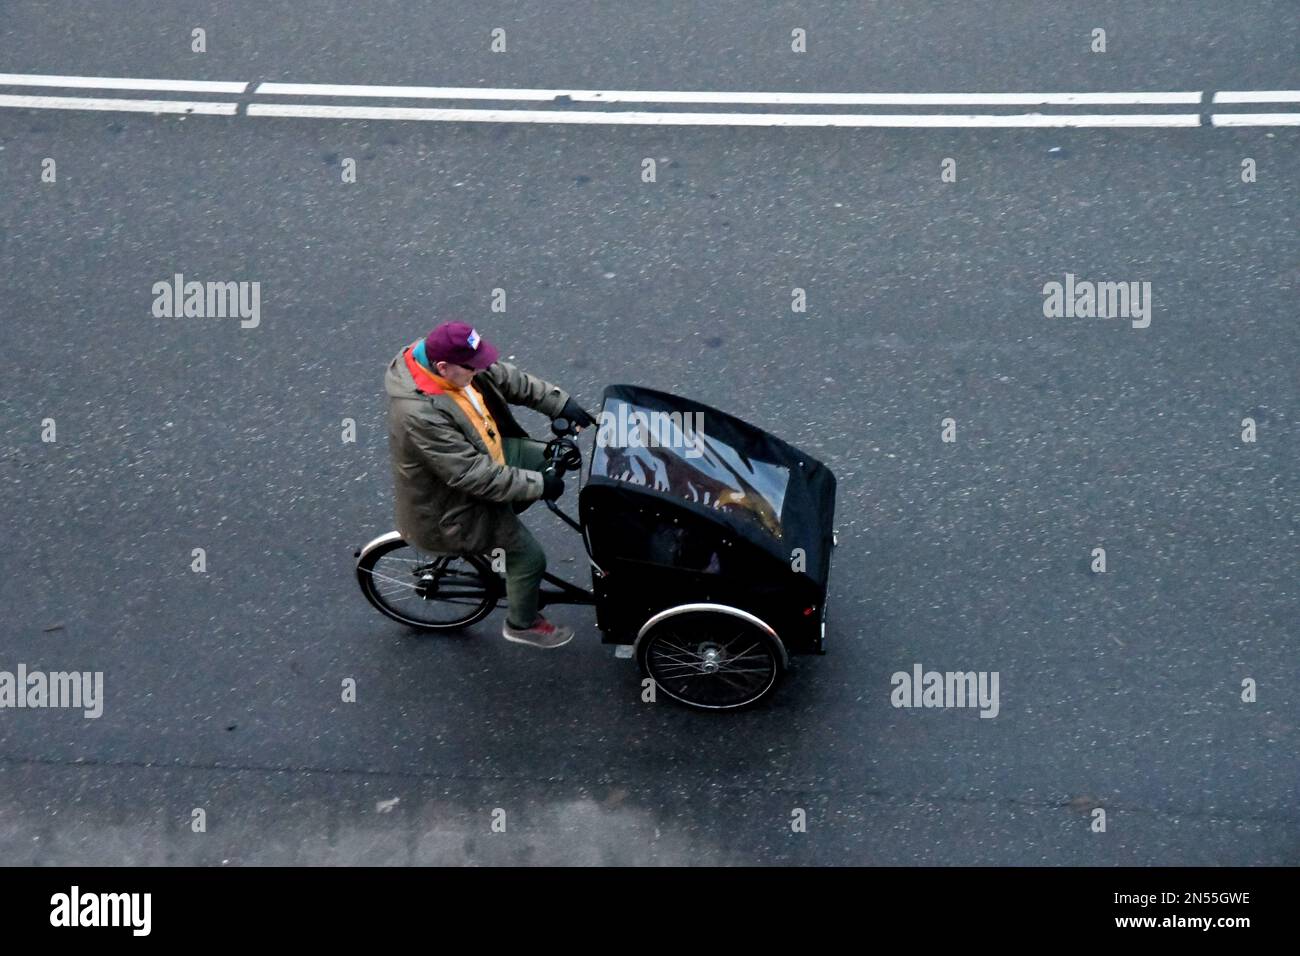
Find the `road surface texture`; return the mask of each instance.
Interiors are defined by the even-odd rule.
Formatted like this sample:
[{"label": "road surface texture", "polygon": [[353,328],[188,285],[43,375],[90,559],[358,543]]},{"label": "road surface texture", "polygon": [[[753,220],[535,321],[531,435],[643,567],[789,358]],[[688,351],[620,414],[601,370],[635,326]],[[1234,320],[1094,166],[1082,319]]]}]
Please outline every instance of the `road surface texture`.
[{"label": "road surface texture", "polygon": [[[0,83],[10,96],[186,98],[236,104],[231,116],[12,106],[0,109],[0,349],[3,353],[0,670],[103,672],[103,711],[0,708],[0,864],[887,864],[1155,865],[1300,863],[1297,607],[1298,129],[1284,122],[1230,129],[1212,123],[1216,91],[1294,91],[1300,84],[1295,3],[868,2],[849,5],[618,3],[383,3],[12,3],[0,22],[0,69],[7,74],[229,82],[237,94],[122,91]],[[738,415],[821,457],[840,479],[826,655],[804,659],[767,705],[717,716],[644,700],[636,666],[601,644],[590,608],[554,609],[579,636],[549,653],[503,641],[500,612],[458,637],[419,637],[375,613],[355,587],[353,550],[393,525],[381,374],[396,351],[446,317],[466,318],[516,362],[596,407],[605,384],[624,381],[684,394]],[[1187,128],[876,128],[431,121],[257,116],[257,101],[463,109],[485,104],[258,94],[267,82],[534,90],[872,93],[1185,92],[1191,104],[1119,107],[947,107],[947,113],[1194,114]],[[260,319],[154,317],[154,282],[192,279],[259,283]],[[1150,321],[1044,316],[1045,283],[1079,280],[1150,283]],[[924,670],[997,672],[999,709],[894,707],[892,674]],[[558,573],[590,583],[580,539],[537,505],[527,515]],[[810,106],[795,113],[944,115],[944,106]],[[767,112],[788,106],[656,103],[604,110]],[[492,108],[587,109],[572,99]],[[807,53],[792,52],[792,29],[807,30]],[[1287,102],[1231,110],[1299,111]]]}]

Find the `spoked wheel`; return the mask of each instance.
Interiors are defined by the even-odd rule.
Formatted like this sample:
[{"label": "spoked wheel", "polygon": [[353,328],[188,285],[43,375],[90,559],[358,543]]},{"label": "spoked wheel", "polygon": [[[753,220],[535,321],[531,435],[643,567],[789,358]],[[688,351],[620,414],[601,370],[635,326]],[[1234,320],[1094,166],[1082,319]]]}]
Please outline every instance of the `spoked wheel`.
[{"label": "spoked wheel", "polygon": [[695,708],[710,710],[735,709],[752,705],[768,695],[776,686],[785,666],[785,656],[778,637],[762,620],[746,612],[720,605],[698,604],[678,606],[656,615],[642,628],[637,647],[638,662],[643,672],[654,680],[659,689],[677,701]]},{"label": "spoked wheel", "polygon": [[361,552],[357,565],[358,580],[364,595],[373,606],[388,617],[417,629],[434,632],[458,630],[483,619],[495,608],[504,586],[483,557],[476,555],[431,554],[415,548],[395,533],[372,543]]}]

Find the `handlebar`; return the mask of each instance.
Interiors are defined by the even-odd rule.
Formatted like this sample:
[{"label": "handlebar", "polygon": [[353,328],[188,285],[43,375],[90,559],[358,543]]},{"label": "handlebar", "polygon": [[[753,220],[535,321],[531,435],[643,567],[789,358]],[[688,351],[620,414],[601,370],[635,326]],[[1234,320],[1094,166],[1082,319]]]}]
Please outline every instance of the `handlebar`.
[{"label": "handlebar", "polygon": [[583,460],[581,451],[573,439],[566,437],[558,437],[547,443],[544,454],[551,467],[559,477],[563,477],[567,471],[578,470],[582,467]]},{"label": "handlebar", "polygon": [[[582,453],[574,437],[579,431],[568,419],[562,417],[552,420],[552,430],[556,437],[547,443],[543,453],[548,463],[548,468],[562,479],[569,470],[580,470],[583,463]],[[581,526],[561,510],[554,500],[546,500],[545,504],[549,509],[576,530],[581,531]]]},{"label": "handlebar", "polygon": [[574,438],[580,430],[569,419],[561,417],[552,420],[551,427],[555,437],[546,445],[545,456],[558,476],[563,477],[566,471],[580,469],[583,463],[582,454]]}]

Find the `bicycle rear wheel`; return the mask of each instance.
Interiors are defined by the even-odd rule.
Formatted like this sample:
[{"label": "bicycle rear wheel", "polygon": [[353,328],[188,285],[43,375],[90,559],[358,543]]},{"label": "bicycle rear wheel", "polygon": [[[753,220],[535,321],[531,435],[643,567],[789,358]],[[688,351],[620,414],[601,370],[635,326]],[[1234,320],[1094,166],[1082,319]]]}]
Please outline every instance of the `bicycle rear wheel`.
[{"label": "bicycle rear wheel", "polygon": [[394,620],[423,631],[444,632],[459,630],[483,619],[495,608],[504,589],[502,582],[481,555],[433,554],[420,551],[395,534],[391,538],[374,543],[360,554],[357,564],[358,581],[365,597],[377,610]]}]

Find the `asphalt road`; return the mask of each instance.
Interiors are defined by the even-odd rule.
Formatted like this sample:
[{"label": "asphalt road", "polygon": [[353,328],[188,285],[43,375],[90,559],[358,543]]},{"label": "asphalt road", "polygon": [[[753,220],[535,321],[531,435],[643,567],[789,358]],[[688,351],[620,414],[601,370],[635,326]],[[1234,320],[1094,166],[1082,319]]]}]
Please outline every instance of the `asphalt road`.
[{"label": "asphalt road", "polygon": [[[0,708],[0,863],[711,863],[1135,865],[1300,864],[1297,549],[1297,129],[901,130],[608,127],[310,120],[0,109],[1,669],[103,671],[104,714]],[[417,637],[373,612],[354,585],[353,549],[392,526],[381,373],[394,352],[448,315],[467,318],[521,365],[595,405],[605,383],[632,382],[688,395],[737,414],[822,457],[840,480],[826,656],[805,659],[769,705],[743,714],[705,715],[642,699],[635,666],[601,645],[590,609],[555,609],[579,637],[551,653],[503,642],[500,612],[459,639]],[[563,4],[522,16],[509,4],[266,4],[8,3],[0,30],[0,71],[219,80],[619,89],[881,91],[1276,90],[1300,88],[1294,3],[1148,3],[863,3],[844,13],[724,2],[686,13],[669,3]],[[1066,277],[1152,283],[1152,322],[1043,317],[1043,284]],[[152,285],[172,277],[260,282],[261,321],[154,318]],[[891,706],[891,675],[913,667],[999,673],[1000,713]],[[528,517],[560,574],[584,581],[580,541],[538,507]],[[489,30],[507,27],[510,53],[486,52]],[[788,53],[793,26],[809,29],[809,54]],[[208,29],[208,53],[189,52],[191,27]],[[1088,52],[1095,26],[1108,29],[1108,53]],[[658,182],[639,181],[643,158],[659,160]],[[342,158],[358,160],[357,183],[341,183]],[[807,289],[807,313],[790,312],[793,287]],[[208,572],[191,572],[192,549],[206,549]],[[508,292],[506,314],[488,308],[496,287]],[[57,183],[40,181],[44,158],[57,160]],[[956,159],[957,182],[940,181],[942,159]],[[1097,546],[1107,549],[1106,574],[1089,568]]]}]

